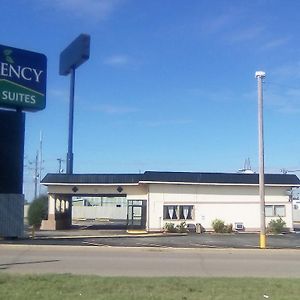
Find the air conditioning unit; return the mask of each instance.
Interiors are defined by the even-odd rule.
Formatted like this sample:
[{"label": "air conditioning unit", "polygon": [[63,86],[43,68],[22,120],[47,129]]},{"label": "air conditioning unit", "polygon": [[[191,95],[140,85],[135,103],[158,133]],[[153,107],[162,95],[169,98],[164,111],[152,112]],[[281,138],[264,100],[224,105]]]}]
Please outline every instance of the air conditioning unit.
[{"label": "air conditioning unit", "polygon": [[235,230],[240,231],[244,230],[245,228],[242,222],[236,222],[235,225]]}]

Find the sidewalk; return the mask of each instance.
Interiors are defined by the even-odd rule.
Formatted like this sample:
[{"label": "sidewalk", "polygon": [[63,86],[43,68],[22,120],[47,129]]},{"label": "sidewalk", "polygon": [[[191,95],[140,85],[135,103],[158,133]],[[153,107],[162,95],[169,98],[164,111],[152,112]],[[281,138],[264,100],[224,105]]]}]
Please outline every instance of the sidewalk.
[{"label": "sidewalk", "polygon": [[[70,229],[70,230],[40,231],[35,231],[35,239],[69,239],[92,238],[110,238],[133,237],[151,237],[164,236],[167,234],[161,233],[148,233],[144,231],[140,231],[112,230],[86,230],[76,229],[74,230]],[[33,236],[31,232],[26,232],[25,238]]]},{"label": "sidewalk", "polygon": [[[88,226],[76,224],[71,226],[72,228],[65,230],[41,230],[35,231],[35,239],[49,239],[47,240],[56,239],[72,239],[101,238],[105,238],[138,237],[156,237],[170,235],[172,236],[177,235],[187,235],[185,234],[168,234],[160,232],[151,232],[149,233],[144,230],[126,230],[125,226],[107,227],[102,225],[96,226]],[[25,234],[24,238],[32,238],[32,232],[30,228],[26,227],[25,230]]]}]

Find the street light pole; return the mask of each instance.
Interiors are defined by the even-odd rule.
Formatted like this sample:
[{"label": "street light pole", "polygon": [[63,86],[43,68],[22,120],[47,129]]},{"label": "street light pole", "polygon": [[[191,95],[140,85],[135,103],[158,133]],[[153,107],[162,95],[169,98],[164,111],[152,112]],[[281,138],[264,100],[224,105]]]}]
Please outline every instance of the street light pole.
[{"label": "street light pole", "polygon": [[265,72],[261,71],[258,71],[254,74],[257,80],[258,94],[258,135],[259,157],[259,185],[260,207],[260,249],[266,249],[266,238],[265,217],[265,194],[264,171],[264,146],[263,123],[263,94],[262,81],[265,76]]}]

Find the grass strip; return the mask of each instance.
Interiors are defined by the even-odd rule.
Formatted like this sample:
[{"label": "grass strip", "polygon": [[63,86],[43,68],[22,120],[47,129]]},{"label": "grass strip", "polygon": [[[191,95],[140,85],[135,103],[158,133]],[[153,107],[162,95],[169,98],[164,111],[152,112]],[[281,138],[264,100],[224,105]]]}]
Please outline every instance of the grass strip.
[{"label": "grass strip", "polygon": [[0,276],[0,299],[7,299],[12,300],[19,299],[26,300],[61,299],[65,300],[70,299],[74,300],[78,299],[109,300],[145,300],[149,299],[154,300],[194,300],[205,299],[224,300],[245,299],[249,300],[254,299],[287,300],[299,299],[300,291],[300,279],[256,278],[234,278],[164,277],[159,278],[153,277],[149,278],[119,277],[79,276],[66,274],[58,275],[13,275],[3,272]]}]

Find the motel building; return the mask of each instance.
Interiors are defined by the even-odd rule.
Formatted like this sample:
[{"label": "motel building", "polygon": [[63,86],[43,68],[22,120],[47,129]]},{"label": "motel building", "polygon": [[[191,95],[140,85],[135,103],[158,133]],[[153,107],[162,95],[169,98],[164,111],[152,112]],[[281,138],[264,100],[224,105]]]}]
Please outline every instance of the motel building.
[{"label": "motel building", "polygon": [[[48,188],[48,219],[43,221],[41,229],[49,230],[66,229],[72,224],[72,219],[81,218],[102,218],[124,220],[128,229],[137,229],[149,232],[163,231],[166,223],[173,223],[177,225],[184,221],[192,226],[199,223],[207,231],[212,230],[212,220],[221,219],[227,224],[233,224],[233,229],[248,231],[260,231],[260,212],[259,181],[258,174],[228,173],[167,172],[147,171],[141,174],[47,174],[41,183]],[[266,225],[272,219],[276,219],[280,217],[285,221],[287,230],[293,230],[293,218],[292,189],[300,186],[300,181],[296,175],[288,174],[265,174],[265,207]],[[78,201],[82,209],[79,217],[78,216]]]}]

